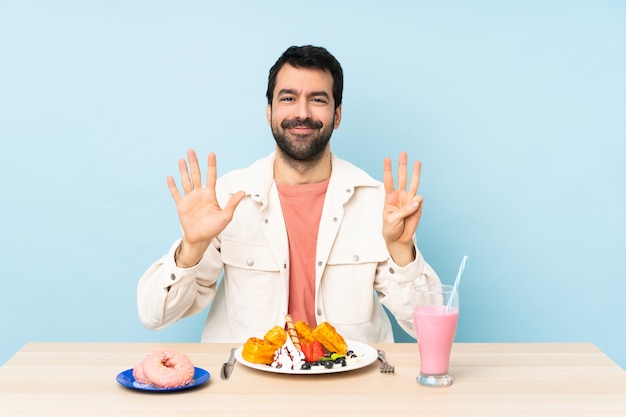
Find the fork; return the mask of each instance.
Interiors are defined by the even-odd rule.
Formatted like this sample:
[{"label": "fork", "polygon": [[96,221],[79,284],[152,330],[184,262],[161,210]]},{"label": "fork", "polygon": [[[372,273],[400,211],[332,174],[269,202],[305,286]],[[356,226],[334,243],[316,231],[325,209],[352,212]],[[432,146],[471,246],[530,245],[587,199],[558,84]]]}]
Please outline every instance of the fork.
[{"label": "fork", "polygon": [[388,363],[385,356],[385,352],[382,350],[377,350],[378,358],[382,363],[379,369],[380,373],[394,373],[395,369],[394,366]]}]

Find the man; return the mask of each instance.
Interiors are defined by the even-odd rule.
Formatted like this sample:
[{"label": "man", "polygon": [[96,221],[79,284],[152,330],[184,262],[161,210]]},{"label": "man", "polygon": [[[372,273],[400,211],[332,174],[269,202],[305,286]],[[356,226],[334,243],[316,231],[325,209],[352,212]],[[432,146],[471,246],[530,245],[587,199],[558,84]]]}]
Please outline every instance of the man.
[{"label": "man", "polygon": [[421,215],[423,198],[417,194],[421,165],[416,162],[408,182],[406,152],[399,156],[398,189],[394,185],[390,158],[384,160],[384,183],[377,182],[361,170],[331,153],[329,139],[341,122],[343,77],[341,66],[327,50],[319,47],[305,46],[288,48],[269,71],[267,118],[276,142],[276,151],[247,168],[231,172],[216,180],[216,156],[209,153],[206,183],[203,187],[199,165],[195,152],[188,151],[189,167],[185,160],[178,161],[182,182],[182,194],[170,175],[168,185],[176,205],[183,234],[166,255],[150,267],[140,280],[138,287],[138,308],[141,321],[150,329],[162,328],[183,317],[198,313],[211,304],[202,338],[206,342],[242,342],[251,336],[262,337],[272,326],[284,324],[284,315],[289,312],[295,321],[305,320],[312,326],[328,320],[345,338],[365,342],[393,342],[392,327],[381,303],[392,312],[404,330],[413,335],[412,304],[415,286],[440,282],[416,247],[413,239]]}]

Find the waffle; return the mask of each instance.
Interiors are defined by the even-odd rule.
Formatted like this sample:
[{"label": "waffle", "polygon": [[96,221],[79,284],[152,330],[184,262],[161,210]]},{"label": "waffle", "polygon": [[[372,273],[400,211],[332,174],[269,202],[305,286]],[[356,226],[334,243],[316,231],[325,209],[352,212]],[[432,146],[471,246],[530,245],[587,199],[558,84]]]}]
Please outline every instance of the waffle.
[{"label": "waffle", "polygon": [[346,354],[347,350],[347,344],[344,339],[335,329],[329,322],[322,322],[312,332],[312,336],[320,342],[328,352],[334,352],[340,354]]},{"label": "waffle", "polygon": [[313,335],[313,330],[308,323],[303,321],[299,321],[295,323],[295,329],[299,338],[300,342],[303,342],[308,344],[312,343],[315,339]]},{"label": "waffle", "polygon": [[276,326],[267,332],[263,339],[252,337],[247,340],[242,349],[242,357],[249,362],[269,365],[273,362],[274,352],[285,343],[288,336],[285,330],[278,326]]}]

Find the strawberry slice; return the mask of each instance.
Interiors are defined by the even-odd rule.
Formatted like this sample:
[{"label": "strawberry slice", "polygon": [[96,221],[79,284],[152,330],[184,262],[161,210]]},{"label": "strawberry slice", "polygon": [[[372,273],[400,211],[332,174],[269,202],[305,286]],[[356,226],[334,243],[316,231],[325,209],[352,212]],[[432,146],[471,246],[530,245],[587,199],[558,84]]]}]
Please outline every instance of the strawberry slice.
[{"label": "strawberry slice", "polygon": [[312,345],[313,344],[304,342],[300,342],[301,347],[301,351],[302,351],[305,357],[306,362],[313,362],[312,358],[311,360],[312,354]]},{"label": "strawberry slice", "polygon": [[324,349],[322,345],[318,340],[314,340],[310,345],[310,355],[312,359],[311,361],[316,361],[320,358],[324,356]]}]

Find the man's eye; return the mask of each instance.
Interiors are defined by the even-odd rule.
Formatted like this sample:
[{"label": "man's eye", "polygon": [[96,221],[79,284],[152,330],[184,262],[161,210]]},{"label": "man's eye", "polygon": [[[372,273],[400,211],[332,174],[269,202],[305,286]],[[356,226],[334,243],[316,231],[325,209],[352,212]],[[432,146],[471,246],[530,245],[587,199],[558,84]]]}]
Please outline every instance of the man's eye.
[{"label": "man's eye", "polygon": [[327,102],[326,99],[318,97],[314,98],[311,100],[316,103],[325,104]]},{"label": "man's eye", "polygon": [[279,99],[281,100],[280,101],[286,102],[290,102],[294,100],[293,97],[283,97]]}]

